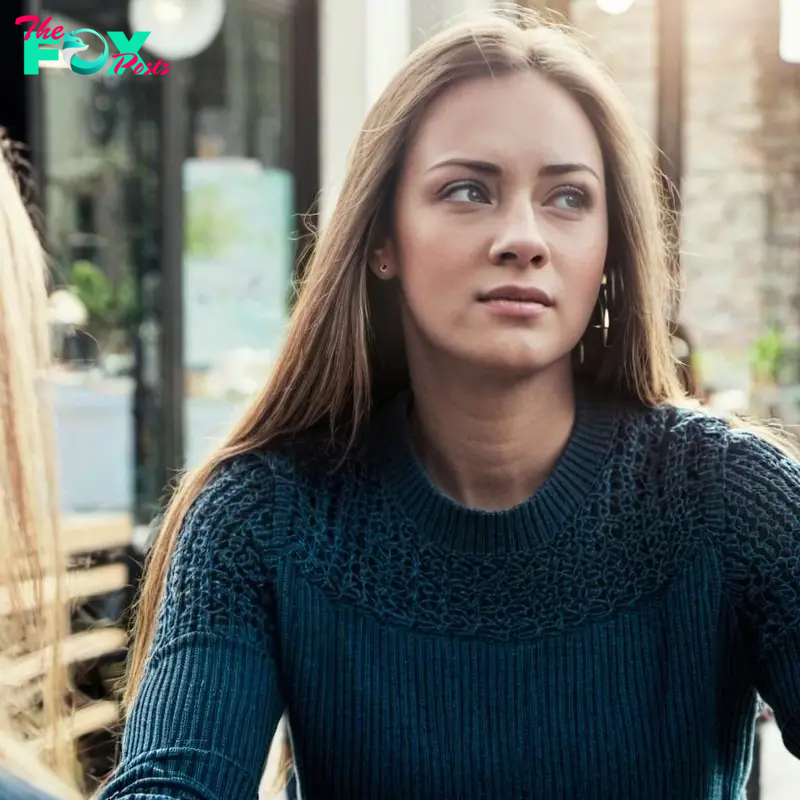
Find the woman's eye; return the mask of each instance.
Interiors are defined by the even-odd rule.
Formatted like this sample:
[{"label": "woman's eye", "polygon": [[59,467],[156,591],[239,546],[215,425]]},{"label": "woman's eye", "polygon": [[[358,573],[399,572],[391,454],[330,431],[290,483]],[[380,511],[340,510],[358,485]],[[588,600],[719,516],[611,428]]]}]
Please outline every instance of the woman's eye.
[{"label": "woman's eye", "polygon": [[490,202],[485,191],[481,187],[476,184],[470,183],[460,183],[452,186],[446,189],[443,195],[446,199],[457,202],[472,203],[480,203],[485,204]]},{"label": "woman's eye", "polygon": [[554,204],[562,210],[572,212],[581,211],[591,206],[591,199],[587,192],[577,187],[568,187],[557,195],[554,199]]}]

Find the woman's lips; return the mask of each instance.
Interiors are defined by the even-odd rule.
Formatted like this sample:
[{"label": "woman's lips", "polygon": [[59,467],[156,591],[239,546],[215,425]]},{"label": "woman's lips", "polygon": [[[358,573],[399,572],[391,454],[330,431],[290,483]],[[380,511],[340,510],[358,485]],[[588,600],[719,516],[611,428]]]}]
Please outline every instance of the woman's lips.
[{"label": "woman's lips", "polygon": [[540,315],[553,305],[552,298],[543,290],[537,287],[527,287],[515,285],[508,285],[495,288],[479,296],[479,302],[492,312],[499,315],[517,317],[535,317]]},{"label": "woman's lips", "polygon": [[489,311],[500,316],[521,317],[527,318],[536,317],[542,314],[551,307],[539,302],[533,301],[519,300],[498,298],[480,301]]}]

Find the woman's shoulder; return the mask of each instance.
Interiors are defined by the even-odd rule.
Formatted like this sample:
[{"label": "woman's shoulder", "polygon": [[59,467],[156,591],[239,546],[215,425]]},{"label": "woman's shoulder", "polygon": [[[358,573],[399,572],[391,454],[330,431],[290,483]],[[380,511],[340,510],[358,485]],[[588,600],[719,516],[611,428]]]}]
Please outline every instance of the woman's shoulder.
[{"label": "woman's shoulder", "polygon": [[650,408],[629,408],[622,414],[619,448],[629,453],[639,452],[640,460],[661,472],[685,472],[695,482],[713,484],[717,487],[757,485],[767,476],[778,476],[800,486],[800,463],[797,457],[796,445],[785,431],[762,423],[716,413],[704,407],[688,404],[666,404]]},{"label": "woman's shoulder", "polygon": [[658,438],[669,438],[673,443],[685,446],[694,445],[707,452],[711,449],[723,454],[785,458],[791,459],[796,446],[787,432],[779,427],[756,420],[720,413],[693,401],[688,400],[680,404],[664,404],[654,407],[626,407],[627,413],[623,415],[627,422],[629,431],[648,429]]},{"label": "woman's shoulder", "polygon": [[198,493],[187,515],[187,520],[209,517],[223,517],[239,522],[260,509],[271,507],[275,498],[279,470],[281,466],[280,459],[273,454],[265,451],[254,451],[233,456],[225,460],[214,469]]},{"label": "woman's shoulder", "polygon": [[733,431],[731,420],[691,401],[682,404],[666,403],[655,406],[634,405],[630,403],[622,405],[620,416],[621,420],[620,435],[639,445],[658,445],[662,456],[676,450],[686,454],[694,451],[707,453],[711,451],[724,452],[730,442]]},{"label": "woman's shoulder", "polygon": [[230,457],[215,469],[194,503],[192,513],[204,515],[210,512],[223,513],[238,520],[271,510],[276,506],[290,501],[297,492],[317,494],[341,490],[343,482],[358,482],[364,463],[364,443],[358,439],[350,448],[344,439],[331,433],[327,426],[316,426],[298,433],[273,440],[269,445]]}]

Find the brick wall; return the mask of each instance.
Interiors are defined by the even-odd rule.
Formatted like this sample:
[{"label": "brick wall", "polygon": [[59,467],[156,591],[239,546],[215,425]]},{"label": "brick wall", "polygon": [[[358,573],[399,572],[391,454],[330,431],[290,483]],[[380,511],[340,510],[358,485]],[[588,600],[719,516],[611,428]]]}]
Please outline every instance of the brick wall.
[{"label": "brick wall", "polygon": [[766,5],[757,38],[758,80],[758,99],[762,122],[757,141],[766,172],[767,189],[765,202],[766,248],[762,287],[762,293],[765,321],[770,324],[775,322],[783,326],[788,339],[800,342],[800,66],[785,64],[776,55],[778,28],[777,3]]},{"label": "brick wall", "polygon": [[[777,1],[755,3],[750,0],[686,0],[687,30],[686,36],[683,206],[682,241],[686,287],[682,312],[701,349],[701,366],[706,382],[721,388],[749,387],[749,351],[765,325],[776,318],[786,325],[788,336],[798,336],[800,269],[800,94],[797,68],[781,64],[777,51]],[[572,0],[572,22],[591,37],[593,47],[611,68],[632,104],[639,122],[651,136],[655,136],[657,43],[653,0],[637,0],[627,13],[614,17],[599,10],[594,0]]]}]

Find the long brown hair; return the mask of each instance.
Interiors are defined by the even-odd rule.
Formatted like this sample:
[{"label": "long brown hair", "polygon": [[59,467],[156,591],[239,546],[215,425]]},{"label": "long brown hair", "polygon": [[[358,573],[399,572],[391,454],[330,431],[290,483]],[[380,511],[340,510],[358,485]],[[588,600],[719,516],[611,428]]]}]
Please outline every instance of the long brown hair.
[{"label": "long brown hair", "polygon": [[681,402],[684,397],[671,348],[667,321],[677,290],[668,244],[662,189],[650,145],[636,126],[621,90],[589,50],[567,32],[532,13],[494,11],[453,26],[425,42],[408,59],[369,112],[352,151],[338,202],[308,265],[284,345],[269,381],[224,443],[199,468],[185,475],[168,508],[160,533],[149,556],[146,579],[140,596],[135,641],[130,660],[125,702],[130,705],[140,686],[170,560],[186,513],[216,470],[232,457],[264,448],[279,437],[327,423],[332,435],[349,445],[355,440],[376,400],[407,382],[398,319],[385,290],[367,268],[368,257],[388,225],[392,198],[407,147],[430,102],[450,86],[473,78],[534,69],[571,93],[591,120],[601,144],[608,176],[609,240],[608,267],[614,271],[617,292],[611,312],[614,337],[607,348],[587,331],[583,359],[576,359],[576,371],[600,390],[648,406]]},{"label": "long brown hair", "polygon": [[[62,563],[53,464],[53,436],[52,413],[47,390],[50,347],[47,317],[46,264],[44,253],[21,193],[17,172],[11,165],[21,163],[17,149],[0,134],[0,405],[0,588],[5,602],[0,617],[0,661],[9,661],[27,654],[42,653],[44,677],[41,688],[41,703],[31,707],[0,681],[0,767],[11,769],[24,779],[59,798],[77,798],[76,784],[77,764],[66,730],[65,692],[67,677],[59,646],[67,622],[62,590]],[[48,593],[43,590],[45,580],[53,587]]]}]

